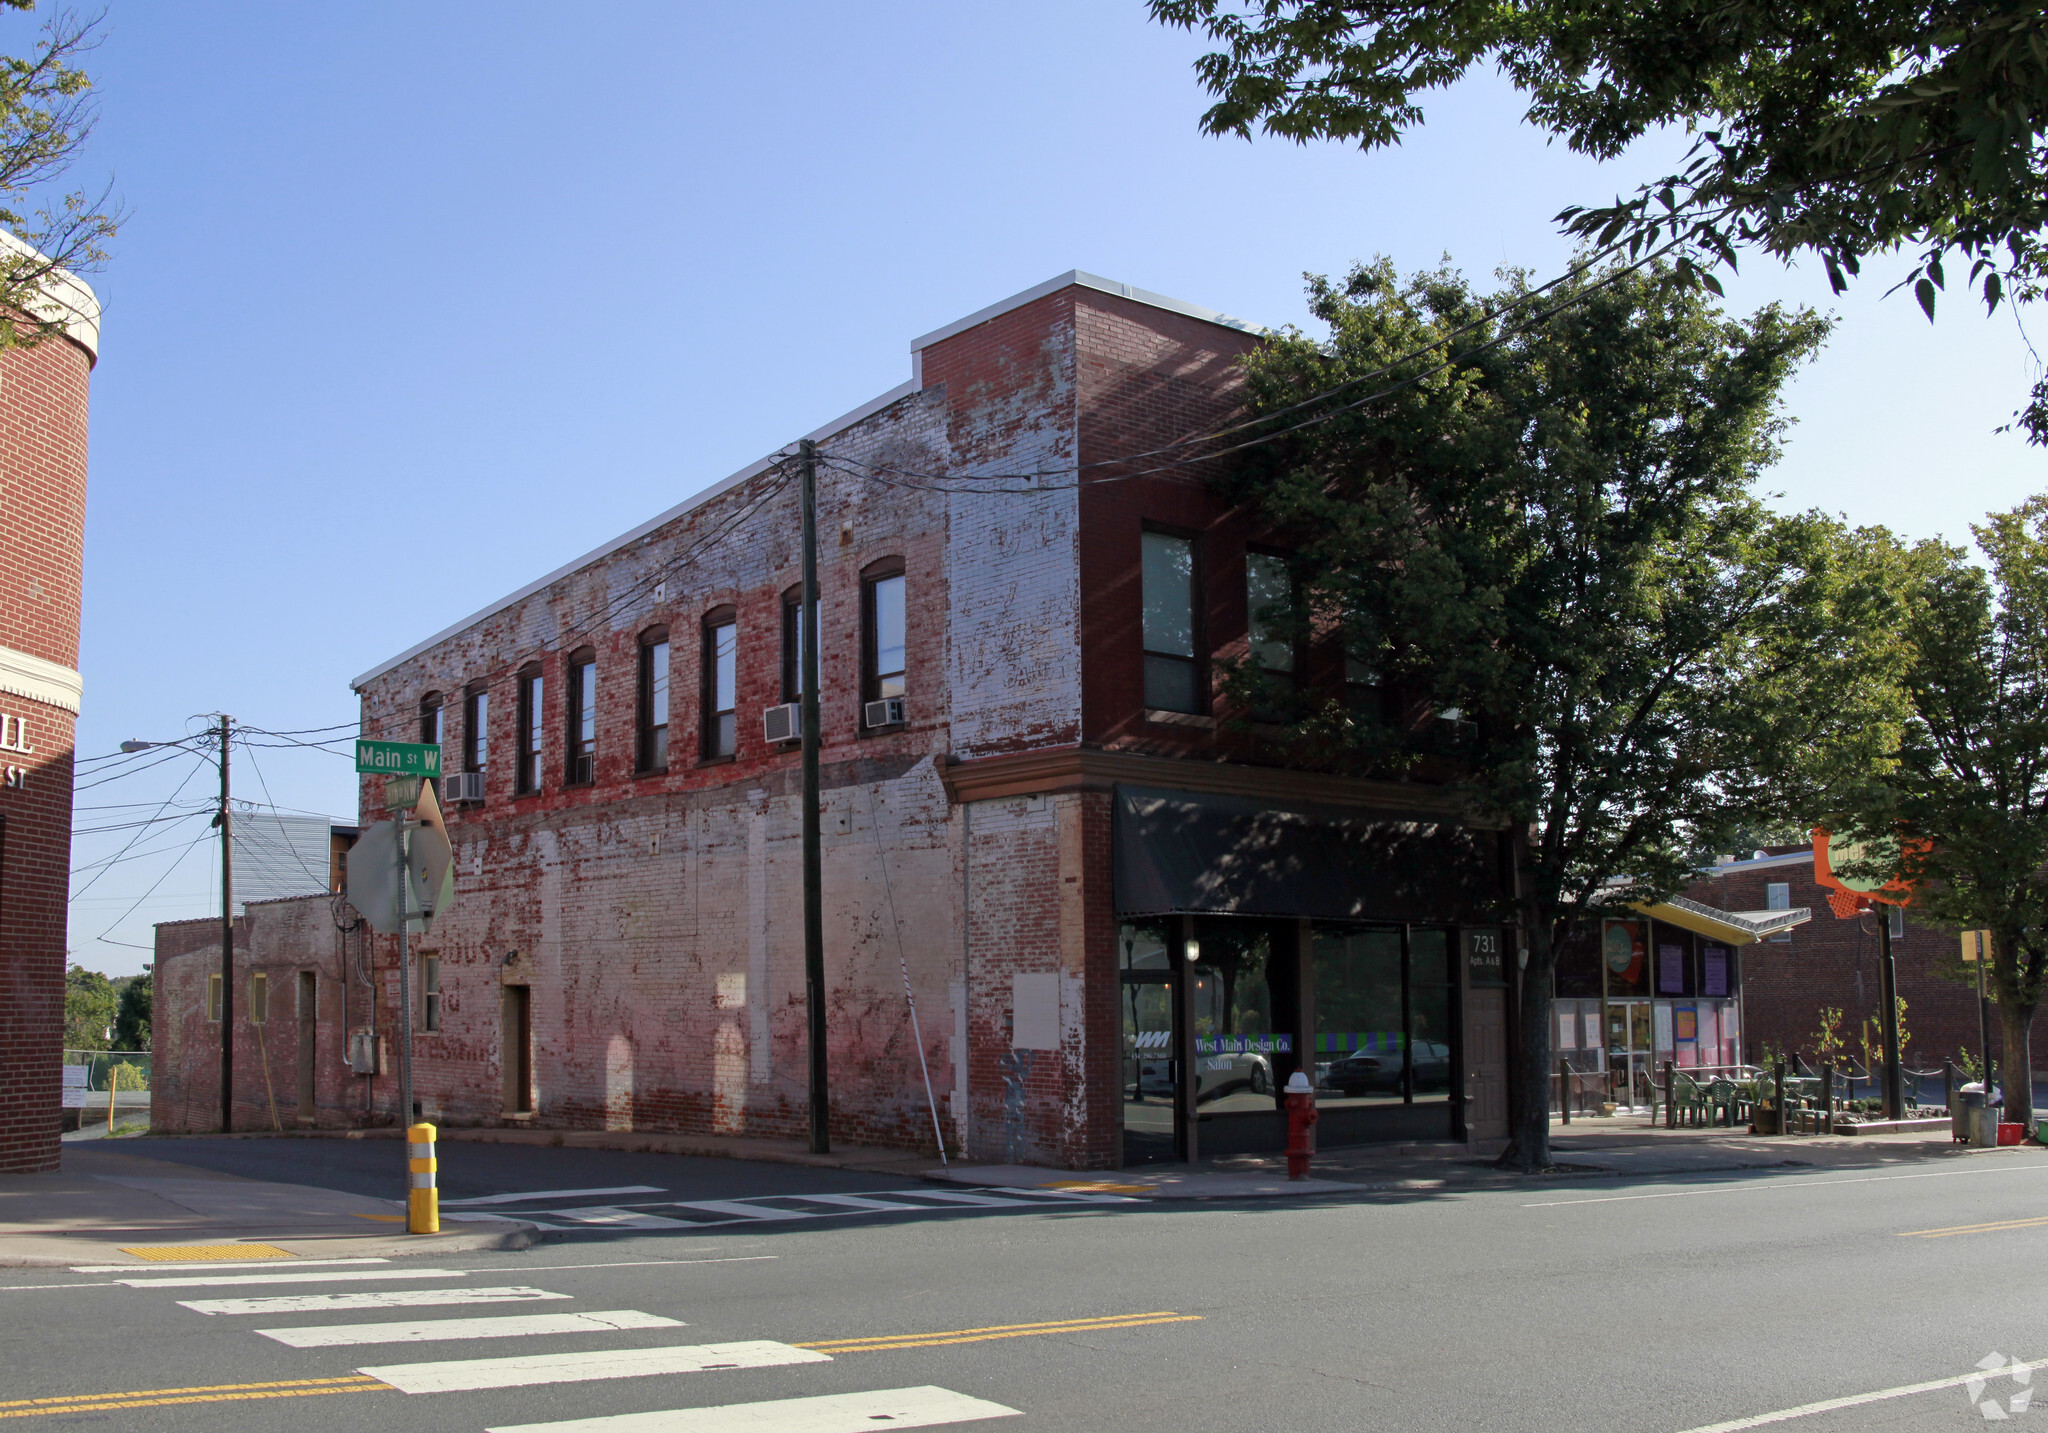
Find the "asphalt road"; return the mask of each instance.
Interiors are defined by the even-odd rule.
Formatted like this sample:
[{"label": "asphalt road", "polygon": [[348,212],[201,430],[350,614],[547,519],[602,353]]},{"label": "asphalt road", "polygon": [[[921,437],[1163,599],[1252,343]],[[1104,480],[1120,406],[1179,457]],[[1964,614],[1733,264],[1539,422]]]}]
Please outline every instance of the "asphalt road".
[{"label": "asphalt road", "polygon": [[[1863,1171],[1775,1171],[1674,1181],[1562,1180],[1439,1196],[1368,1195],[1303,1203],[1002,1205],[564,1235],[526,1251],[381,1265],[297,1269],[292,1283],[163,1285],[170,1279],[273,1277],[277,1267],[108,1274],[19,1269],[0,1274],[0,1415],[122,1429],[487,1430],[579,1419],[576,1433],[816,1433],[912,1425],[1079,1430],[1697,1430],[1813,1404],[1968,1376],[1988,1354],[2048,1359],[2040,1270],[2048,1253],[2048,1152],[2022,1150]],[[900,1189],[902,1181],[768,1165],[467,1145],[443,1166],[450,1196],[648,1184],[680,1200],[748,1199]],[[355,1190],[388,1149],[296,1142],[179,1143],[180,1161]],[[1978,1427],[1986,1420],[1962,1383],[1761,1424],[1809,1433]],[[2014,1421],[2048,1423],[2048,1367],[2039,1411],[2008,1374],[1976,1390]],[[754,1404],[766,1409],[606,1425],[580,1420]]]}]

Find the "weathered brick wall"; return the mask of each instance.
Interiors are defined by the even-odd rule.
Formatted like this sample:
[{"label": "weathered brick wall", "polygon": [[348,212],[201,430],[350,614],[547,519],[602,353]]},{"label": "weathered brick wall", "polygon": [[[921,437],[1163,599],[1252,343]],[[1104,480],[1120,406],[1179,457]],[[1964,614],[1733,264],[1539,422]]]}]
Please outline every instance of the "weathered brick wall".
[{"label": "weathered brick wall", "polygon": [[[6,750],[0,750],[0,1173],[46,1170],[57,1166],[75,717],[63,707],[0,691]],[[90,355],[64,338],[0,354],[0,645],[71,669],[78,664]]]},{"label": "weathered brick wall", "polygon": [[[1827,891],[1814,881],[1811,858],[1786,864],[1731,868],[1693,887],[1689,895],[1728,910],[1764,910],[1769,882],[1789,883],[1791,906],[1811,908],[1814,917],[1783,942],[1765,941],[1742,949],[1746,1056],[1754,1058],[1764,1046],[1810,1054],[1822,1007],[1840,1008],[1853,1059],[1862,1061],[1854,1036],[1864,1021],[1880,1014],[1876,914],[1838,919],[1827,906]],[[1981,1054],[1976,989],[1939,974],[1938,966],[1954,966],[1960,947],[1956,930],[1922,923],[1908,909],[1904,937],[1893,941],[1899,994],[1907,1002],[1907,1065],[1932,1069],[1961,1050]],[[2039,1066],[2048,1047],[2048,1015],[2040,1015],[2033,1026],[2034,1063]],[[1991,1041],[1995,1055],[2001,1044],[1996,1006],[1991,1011]]]}]

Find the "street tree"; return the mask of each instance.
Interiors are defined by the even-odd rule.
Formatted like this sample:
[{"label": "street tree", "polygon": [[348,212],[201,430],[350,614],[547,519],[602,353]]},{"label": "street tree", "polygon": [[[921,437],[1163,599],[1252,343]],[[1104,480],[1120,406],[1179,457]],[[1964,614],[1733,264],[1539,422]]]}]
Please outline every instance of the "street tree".
[{"label": "street tree", "polygon": [[115,1022],[117,1000],[113,985],[106,976],[74,964],[66,970],[64,1047],[77,1050],[100,1050],[108,1048],[110,1031]]},{"label": "street tree", "polygon": [[[1150,0],[1155,19],[1204,33],[1219,46],[1196,65],[1215,102],[1202,119],[1209,133],[1249,136],[1254,127],[1299,142],[1329,138],[1371,149],[1393,144],[1424,118],[1423,98],[1489,63],[1528,97],[1527,122],[1584,154],[1610,160],[1655,131],[1682,129],[1693,141],[1680,167],[1605,205],[1569,207],[1557,217],[1575,237],[1638,255],[1679,239],[1684,253],[1734,265],[1738,249],[1754,246],[1788,261],[1803,252],[1819,257],[1837,293],[1870,257],[1909,249],[1917,260],[1905,279],[1931,320],[1949,263],[1967,262],[1969,284],[1992,309],[2006,296],[2037,297],[2048,279],[2048,143],[2048,16],[2040,6],[1945,0],[1821,0],[1793,8],[1747,0],[1706,6],[1675,0],[1620,5],[1582,0],[1527,0],[1505,5],[1445,5],[1393,0]],[[2048,379],[2019,415],[2034,443],[2048,442]]]},{"label": "street tree", "polygon": [[113,1049],[127,1051],[147,1051],[151,1049],[151,1024],[153,1012],[153,974],[145,972],[128,980],[120,989],[114,1024]]},{"label": "street tree", "polygon": [[[1823,320],[1774,306],[1736,322],[1662,272],[1616,269],[1573,280],[1553,323],[1514,331],[1488,318],[1527,289],[1527,276],[1509,273],[1499,294],[1479,294],[1447,266],[1402,282],[1384,260],[1335,283],[1311,280],[1310,305],[1330,339],[1285,334],[1244,363],[1251,411],[1270,416],[1272,441],[1247,449],[1219,481],[1294,547],[1296,594],[1288,610],[1304,638],[1341,642],[1352,672],[1380,683],[1379,703],[1283,691],[1247,667],[1230,679],[1245,708],[1287,723],[1290,744],[1340,770],[1446,772],[1475,815],[1514,832],[1516,888],[1512,912],[1528,946],[1511,1089],[1512,1167],[1549,1163],[1550,992],[1558,944],[1572,925],[1681,889],[1697,877],[1697,853],[1783,811],[1787,792],[1821,779],[1805,752],[1843,753],[1857,721],[1882,731],[1879,714],[1830,697],[1814,660],[1883,588],[1862,578],[1858,538],[1819,516],[1774,516],[1753,488],[1780,448],[1780,387],[1825,336]],[[1467,333],[1459,361],[1409,357],[1453,330]]]},{"label": "street tree", "polygon": [[1897,858],[1914,884],[1913,905],[1941,924],[1992,932],[1990,972],[2002,1035],[2002,1074],[2008,1119],[2033,1122],[2030,1031],[2048,972],[2048,495],[1972,526],[1987,566],[1978,566],[1962,548],[1938,542],[1920,543],[1913,554],[1917,569],[1901,611],[1908,713],[1894,759],[1879,779],[1856,788],[1837,819],[1888,861]]},{"label": "street tree", "polygon": [[[95,118],[90,79],[79,64],[98,42],[97,22],[60,9],[44,25],[35,44],[22,56],[0,55],[0,227],[15,243],[0,239],[0,350],[33,344],[63,332],[73,313],[63,299],[63,275],[94,271],[106,261],[105,243],[115,235],[122,217],[107,188],[94,195],[81,191],[58,193],[57,184],[72,166],[92,133]],[[33,12],[37,0],[0,0],[0,9]]]}]

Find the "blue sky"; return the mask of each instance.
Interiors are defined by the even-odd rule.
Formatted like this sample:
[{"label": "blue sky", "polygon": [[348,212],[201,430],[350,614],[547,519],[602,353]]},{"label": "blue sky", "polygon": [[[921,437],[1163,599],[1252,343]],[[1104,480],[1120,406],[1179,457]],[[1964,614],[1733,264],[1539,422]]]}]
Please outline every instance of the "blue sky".
[{"label": "blue sky", "polygon": [[[1498,81],[1477,80],[1431,104],[1429,124],[1391,153],[1202,137],[1195,38],[1149,24],[1140,3],[648,4],[226,5],[112,0],[92,64],[103,110],[78,180],[111,176],[133,214],[94,283],[106,305],[103,356],[94,376],[80,754],[185,733],[191,714],[219,711],[276,731],[353,721],[350,676],[908,377],[908,339],[1072,267],[1086,269],[1268,324],[1306,323],[1301,278],[1384,253],[1409,270],[1449,257],[1475,274],[1513,263],[1550,275],[1570,256],[1549,216],[1630,186],[1679,149],[1663,138],[1604,168],[1545,144]],[[1931,328],[1876,263],[1863,287],[1837,301],[1819,274],[1754,259],[1729,292],[1737,308],[1783,298],[1839,314],[1834,341],[1788,392],[1797,426],[1772,484],[1786,503],[1961,541],[1982,513],[2048,487],[2043,453],[1996,434],[2032,378],[2015,322],[1954,303]],[[156,826],[72,905],[74,958],[115,975],[141,968],[151,921],[209,914],[217,880],[201,817]],[[271,749],[237,791],[286,807],[353,817],[349,763],[322,753]],[[81,824],[108,827],[151,812],[188,771],[183,758],[81,794]],[[81,833],[73,865],[105,860],[136,832]],[[7,19],[0,40],[19,54],[35,22]]]}]

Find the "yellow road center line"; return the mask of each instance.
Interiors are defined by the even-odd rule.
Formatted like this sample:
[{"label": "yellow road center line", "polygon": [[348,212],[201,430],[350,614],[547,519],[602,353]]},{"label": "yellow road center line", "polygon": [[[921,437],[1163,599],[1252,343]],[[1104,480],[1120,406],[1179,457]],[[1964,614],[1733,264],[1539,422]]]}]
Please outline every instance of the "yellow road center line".
[{"label": "yellow road center line", "polygon": [[0,1402],[0,1417],[31,1416],[48,1413],[78,1411],[87,1405],[97,1408],[151,1406],[158,1403],[224,1401],[245,1398],[266,1398],[300,1396],[330,1392],[375,1391],[389,1386],[368,1376],[359,1374],[339,1377],[58,1396]]},{"label": "yellow road center line", "polygon": [[1930,1238],[1980,1232],[1994,1232],[2000,1230],[2033,1227],[2048,1225],[2048,1217],[2028,1218],[1914,1231],[1903,1231],[1896,1237],[1915,1237]]},{"label": "yellow road center line", "polygon": [[1083,1333],[1099,1329],[1112,1329],[1201,1320],[1203,1316],[1157,1312],[1143,1314],[1123,1315],[953,1331],[801,1343],[794,1346],[832,1354],[922,1347],[1064,1333]]}]

